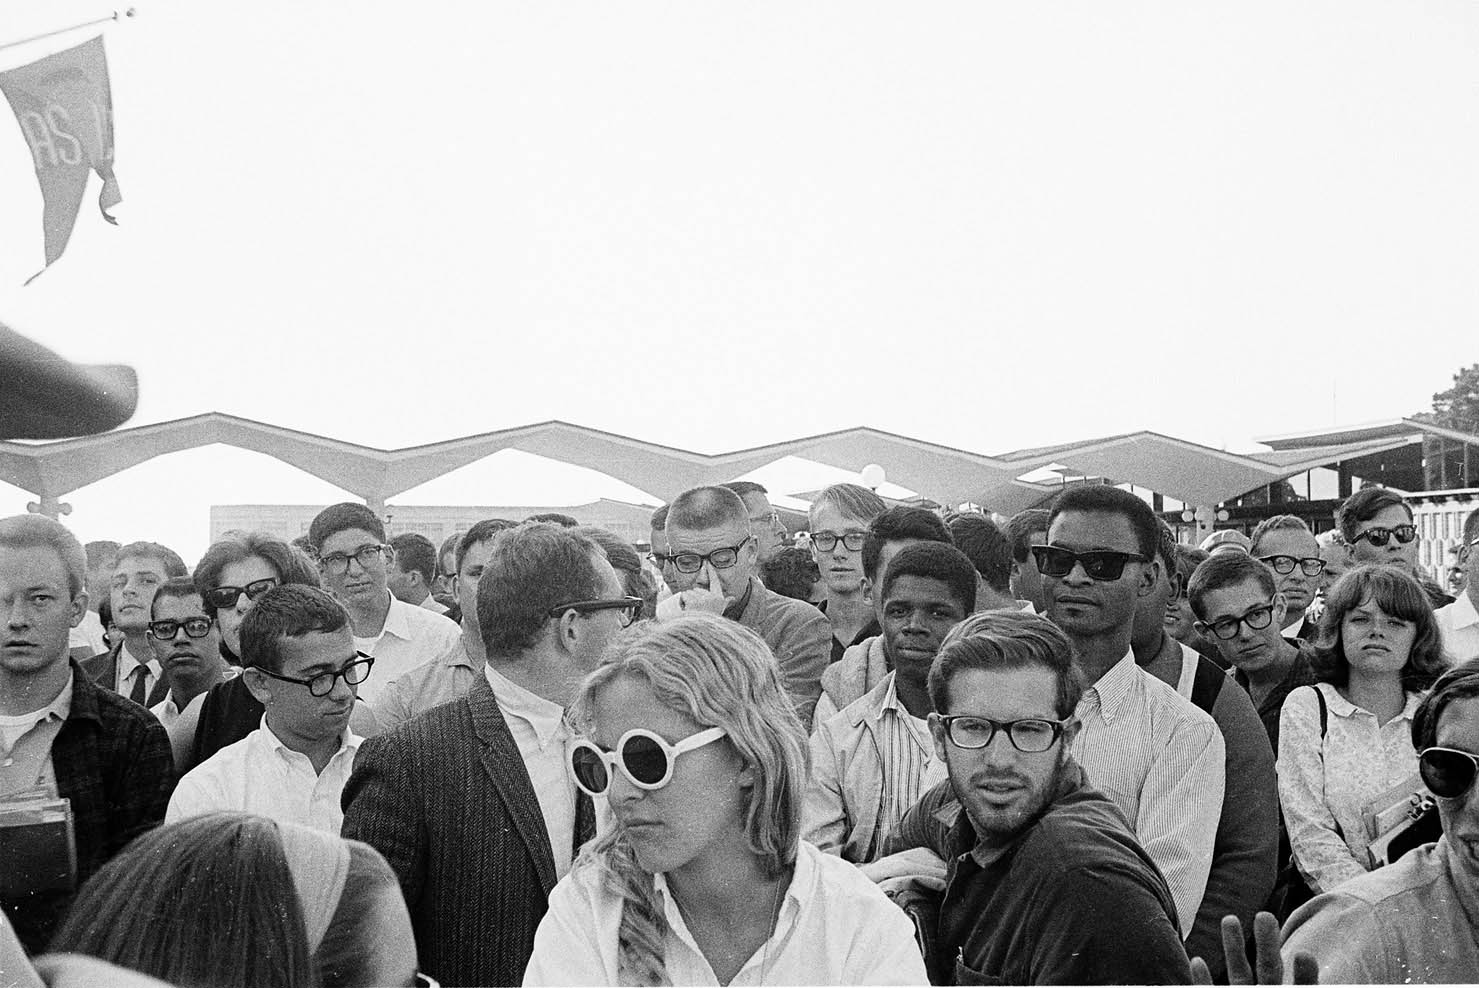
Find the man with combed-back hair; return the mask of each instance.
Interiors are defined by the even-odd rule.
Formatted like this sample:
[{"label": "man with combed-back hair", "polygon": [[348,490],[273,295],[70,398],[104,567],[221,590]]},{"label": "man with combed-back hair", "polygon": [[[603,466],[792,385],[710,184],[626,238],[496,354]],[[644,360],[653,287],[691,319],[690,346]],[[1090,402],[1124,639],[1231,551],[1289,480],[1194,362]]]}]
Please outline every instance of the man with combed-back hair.
[{"label": "man with combed-back hair", "polygon": [[1275,574],[1277,592],[1284,596],[1285,614],[1280,631],[1290,638],[1313,641],[1319,623],[1307,615],[1307,610],[1314,602],[1325,564],[1320,555],[1318,542],[1306,523],[1296,516],[1285,514],[1264,519],[1252,532],[1250,555],[1271,568]]},{"label": "man with combed-back hair", "polygon": [[979,576],[976,605],[978,611],[998,609],[1022,610],[1024,605],[1031,609],[1029,602],[1015,600],[1011,594],[1010,583],[1013,560],[1010,540],[989,517],[978,513],[967,513],[956,516],[948,522],[954,545],[970,559]]},{"label": "man with combed-back hair", "polygon": [[665,529],[671,559],[664,572],[676,593],[658,606],[658,619],[692,609],[718,614],[755,630],[775,654],[783,682],[805,726],[809,728],[830,652],[830,629],[825,616],[807,603],[770,592],[754,575],[759,553],[743,500],[731,490],[715,486],[693,488],[677,496],[669,507]]},{"label": "man with combed-back hair", "polygon": [[118,551],[110,586],[112,622],[123,634],[110,650],[83,660],[81,666],[99,684],[146,706],[153,706],[163,701],[168,692],[168,676],[153,654],[146,635],[153,595],[157,588],[169,579],[186,576],[190,573],[174,550],[155,542],[135,542],[124,546]]},{"label": "man with combed-back hair", "polygon": [[387,574],[387,585],[393,595],[403,602],[445,615],[449,608],[434,599],[432,595],[438,561],[435,547],[427,537],[413,532],[395,536],[389,541],[394,553]]},{"label": "man with combed-back hair", "polygon": [[[87,608],[85,555],[75,536],[56,521],[38,514],[0,518],[0,611],[7,617],[0,625],[0,714],[9,725],[0,737],[6,747],[0,770],[0,802],[18,793],[35,790],[70,800],[75,840],[77,882],[84,882],[129,842],[161,821],[176,779],[165,729],[142,706],[97,685],[69,655],[69,634]],[[43,951],[73,895],[48,889],[1,903],[22,944],[32,953]],[[0,869],[13,869],[12,861],[0,859]]]},{"label": "man with combed-back hair", "polygon": [[569,772],[564,711],[581,679],[596,666],[608,642],[642,607],[625,598],[619,578],[597,545],[580,533],[550,524],[526,524],[496,533],[489,545],[474,600],[486,664],[466,695],[411,718],[392,731],[364,741],[345,792],[343,836],[368,842],[383,854],[398,875],[415,930],[422,969],[446,986],[520,983],[550,890],[567,871],[579,847],[594,834],[594,811],[588,797],[578,793]]}]

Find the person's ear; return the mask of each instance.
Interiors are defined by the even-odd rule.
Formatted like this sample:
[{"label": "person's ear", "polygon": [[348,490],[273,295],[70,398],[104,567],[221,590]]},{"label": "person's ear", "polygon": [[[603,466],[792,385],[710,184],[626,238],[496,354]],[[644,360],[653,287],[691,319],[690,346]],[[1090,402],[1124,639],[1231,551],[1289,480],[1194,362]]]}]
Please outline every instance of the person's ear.
[{"label": "person's ear", "polygon": [[580,637],[580,629],[578,625],[579,612],[572,610],[566,610],[555,620],[555,633],[558,644],[563,649],[569,652],[574,652]]},{"label": "person's ear", "polygon": [[71,610],[69,626],[76,629],[88,612],[89,595],[84,588],[74,595],[70,603]]},{"label": "person's ear", "polygon": [[1138,588],[1137,596],[1146,596],[1153,592],[1160,574],[1161,564],[1159,557],[1153,557],[1143,568]]},{"label": "person's ear", "polygon": [[1065,750],[1070,747],[1082,726],[1081,722],[1075,717],[1071,717],[1069,722],[1064,726],[1061,738],[1061,742]]},{"label": "person's ear", "polygon": [[254,667],[248,667],[240,674],[243,682],[253,697],[260,703],[268,707],[273,701],[273,692],[270,678],[264,675]]},{"label": "person's ear", "polygon": [[872,580],[865,576],[861,578],[860,586],[863,602],[870,605],[874,604],[874,584]]},{"label": "person's ear", "polygon": [[740,770],[736,775],[736,781],[740,788],[751,789],[756,785],[756,772],[754,766],[747,762],[743,762]]},{"label": "person's ear", "polygon": [[1288,610],[1287,600],[1284,594],[1280,592],[1275,594],[1273,601],[1273,623],[1281,629]]},{"label": "person's ear", "polygon": [[943,760],[946,756],[946,749],[948,742],[947,731],[941,715],[937,712],[931,711],[927,716],[927,724],[933,740],[936,756]]}]

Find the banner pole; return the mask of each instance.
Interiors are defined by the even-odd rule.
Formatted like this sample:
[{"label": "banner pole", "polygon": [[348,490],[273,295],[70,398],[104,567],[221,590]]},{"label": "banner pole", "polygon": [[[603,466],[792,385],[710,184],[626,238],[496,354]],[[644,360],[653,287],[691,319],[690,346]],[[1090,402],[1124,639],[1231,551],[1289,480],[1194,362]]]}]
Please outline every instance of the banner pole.
[{"label": "banner pole", "polygon": [[[110,17],[101,18],[46,32],[15,41],[0,43],[0,50],[3,50],[51,37],[71,31],[116,21],[120,18],[119,12],[115,11]],[[121,15],[132,18],[135,14],[135,8],[130,8]]]}]

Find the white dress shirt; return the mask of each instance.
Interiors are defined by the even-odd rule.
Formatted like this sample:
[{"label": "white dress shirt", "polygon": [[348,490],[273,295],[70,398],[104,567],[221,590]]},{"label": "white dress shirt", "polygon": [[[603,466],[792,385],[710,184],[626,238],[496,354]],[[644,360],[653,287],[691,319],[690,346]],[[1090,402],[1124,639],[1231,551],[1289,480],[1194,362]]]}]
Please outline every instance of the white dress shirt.
[{"label": "white dress shirt", "polygon": [[356,688],[359,698],[372,704],[389,683],[422,664],[437,658],[460,643],[461,628],[445,617],[418,606],[404,603],[387,592],[390,603],[381,634],[372,638],[353,637],[355,648],[376,658],[370,676]]},{"label": "white dress shirt", "polygon": [[1453,602],[1435,611],[1435,616],[1440,632],[1445,657],[1451,666],[1479,657],[1479,614],[1466,590]]},{"label": "white dress shirt", "polygon": [[[858,868],[803,841],[799,845],[794,875],[784,897],[773,934],[744,964],[730,985],[925,985],[928,979],[914,938],[912,922]],[[524,975],[524,985],[618,985],[618,932],[625,900],[607,889],[603,880],[604,862],[590,859],[551,890],[548,909],[537,930],[531,957]],[[670,984],[711,986],[720,984],[689,930],[660,873],[653,880],[669,928],[663,944],[666,969]],[[769,909],[771,902],[755,902],[754,909]]]},{"label": "white dress shirt", "polygon": [[522,758],[537,798],[549,837],[557,876],[562,877],[569,872],[572,860],[575,825],[575,786],[570,775],[568,751],[573,737],[565,726],[563,708],[514,683],[489,665],[484,664],[484,672]]},{"label": "white dress shirt", "polygon": [[434,613],[444,615],[448,613],[449,609],[447,606],[436,600],[434,596],[428,595],[417,605]]},{"label": "white dress shirt", "polygon": [[1137,666],[1131,651],[1085,691],[1075,713],[1082,725],[1070,752],[1084,769],[1089,784],[1103,793],[1121,810],[1145,852],[1159,868],[1176,903],[1182,938],[1189,934],[1204,893],[1223,802],[1225,782],[1225,746],[1215,721],[1172,688]]},{"label": "white dress shirt", "polygon": [[[1366,873],[1366,849],[1369,843],[1363,818],[1364,806],[1417,773],[1417,755],[1411,740],[1411,723],[1422,695],[1408,694],[1403,712],[1380,726],[1374,714],[1347,701],[1332,685],[1323,683],[1292,690],[1281,709],[1278,768],[1280,801],[1296,866],[1317,893],[1327,891],[1347,880]],[[1326,734],[1321,738],[1316,688],[1326,698]]]},{"label": "white dress shirt", "polygon": [[221,810],[250,812],[283,822],[296,823],[337,834],[342,824],[341,794],[350,774],[361,738],[346,729],[341,745],[320,774],[315,772],[309,756],[286,747],[271,731],[264,716],[260,726],[247,737],[219,751],[181,778],[167,808],[165,823]]}]

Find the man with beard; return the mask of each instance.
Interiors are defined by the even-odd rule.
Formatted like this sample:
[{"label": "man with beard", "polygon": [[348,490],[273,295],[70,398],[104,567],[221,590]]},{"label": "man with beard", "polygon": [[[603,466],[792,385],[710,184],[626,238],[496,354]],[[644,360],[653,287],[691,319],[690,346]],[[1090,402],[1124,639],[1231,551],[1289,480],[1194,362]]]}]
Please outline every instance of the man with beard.
[{"label": "man with beard", "polygon": [[200,593],[190,577],[170,579],[157,590],[151,608],[151,620],[146,630],[150,645],[169,685],[167,696],[149,710],[167,727],[175,721],[191,701],[225,679],[228,666],[220,653],[220,635],[215,619],[207,613]]},{"label": "man with beard", "polygon": [[1321,557],[1318,543],[1304,521],[1293,515],[1280,515],[1266,519],[1257,526],[1251,536],[1252,546],[1250,555],[1270,567],[1275,572],[1277,592],[1284,596],[1285,612],[1280,631],[1285,637],[1312,642],[1319,623],[1307,616],[1306,611],[1314,601],[1326,563]]},{"label": "man with beard", "polygon": [[1189,964],[1176,928],[1176,908],[1166,884],[1112,802],[1090,785],[1068,749],[1080,728],[1075,712],[1084,688],[1068,638],[1047,620],[1020,612],[984,612],[971,617],[948,636],[929,675],[929,692],[935,709],[928,720],[936,752],[948,768],[948,781],[932,789],[905,817],[888,851],[927,846],[949,863],[932,955],[927,960],[937,984],[1176,984],[1190,982]]},{"label": "man with beard", "polygon": [[944,778],[944,765],[935,758],[926,719],[931,709],[926,679],[932,662],[948,630],[974,610],[977,573],[967,557],[949,544],[923,543],[906,547],[891,561],[881,587],[882,635],[891,670],[878,686],[816,726],[810,742],[812,768],[803,811],[803,838],[856,864],[876,861],[889,834],[922,792]]}]

